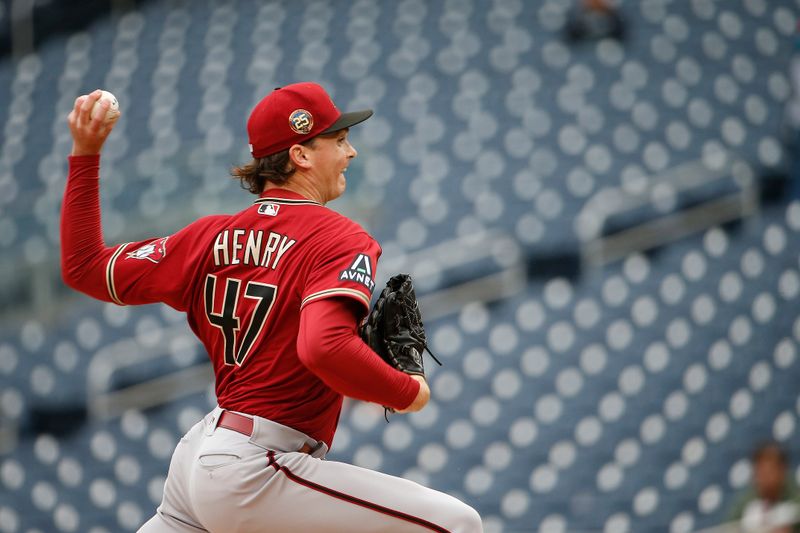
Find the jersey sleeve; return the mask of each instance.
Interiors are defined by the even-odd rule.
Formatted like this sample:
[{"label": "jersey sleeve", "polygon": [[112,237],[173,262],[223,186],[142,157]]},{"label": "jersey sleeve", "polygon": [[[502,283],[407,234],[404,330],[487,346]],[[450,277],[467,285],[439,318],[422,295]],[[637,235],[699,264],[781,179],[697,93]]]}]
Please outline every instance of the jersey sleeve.
[{"label": "jersey sleeve", "polygon": [[215,226],[214,221],[219,217],[206,217],[193,223],[172,235],[119,245],[109,259],[106,268],[106,286],[110,299],[120,305],[131,305],[164,302],[176,309],[183,311],[189,306],[191,283],[198,269],[208,260],[210,235]]},{"label": "jersey sleeve", "polygon": [[200,219],[172,236],[106,247],[102,235],[99,190],[100,155],[69,157],[69,173],[64,194],[60,224],[62,277],[67,285],[94,298],[119,304],[131,304],[163,302],[183,311],[187,304],[186,292],[191,278],[203,252],[205,237],[215,221],[227,217],[222,215]]},{"label": "jersey sleeve", "polygon": [[369,310],[371,297],[375,287],[374,276],[381,250],[377,242],[365,232],[362,231],[332,240],[321,249],[310,269],[302,295],[301,308],[310,302],[334,296],[343,296],[355,299],[363,304],[365,310]]},{"label": "jersey sleeve", "polygon": [[376,403],[399,410],[407,408],[415,399],[419,391],[419,383],[409,375],[392,367],[380,358],[358,335],[357,315],[361,307],[352,300],[344,301],[340,298],[321,299],[305,307],[301,313],[297,344],[298,356],[301,362],[330,387],[339,393],[353,398]]}]

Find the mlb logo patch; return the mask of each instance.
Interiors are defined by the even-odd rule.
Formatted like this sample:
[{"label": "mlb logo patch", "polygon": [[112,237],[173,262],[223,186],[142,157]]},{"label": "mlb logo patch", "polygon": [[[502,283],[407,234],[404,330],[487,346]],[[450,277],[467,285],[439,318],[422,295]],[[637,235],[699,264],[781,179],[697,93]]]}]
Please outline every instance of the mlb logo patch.
[{"label": "mlb logo patch", "polygon": [[258,211],[259,214],[270,216],[277,216],[280,206],[277,204],[270,203],[266,203],[259,206]]}]

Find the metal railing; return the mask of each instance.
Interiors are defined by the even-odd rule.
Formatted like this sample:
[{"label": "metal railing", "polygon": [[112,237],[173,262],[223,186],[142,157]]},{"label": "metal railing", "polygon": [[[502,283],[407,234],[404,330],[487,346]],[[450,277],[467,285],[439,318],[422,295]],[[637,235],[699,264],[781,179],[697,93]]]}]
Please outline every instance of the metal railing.
[{"label": "metal railing", "polygon": [[[753,171],[747,162],[732,152],[720,151],[703,158],[682,164],[644,181],[646,185],[634,193],[622,187],[611,187],[600,190],[588,201],[576,219],[576,232],[580,240],[580,252],[583,265],[594,267],[603,265],[621,258],[633,252],[647,250],[682,238],[710,227],[753,215],[758,209],[758,185]],[[605,230],[610,218],[650,207],[655,215],[621,230],[606,234]],[[716,186],[725,191],[717,195],[706,194],[704,199],[684,209],[677,205],[681,195],[689,195],[703,188]]]}]

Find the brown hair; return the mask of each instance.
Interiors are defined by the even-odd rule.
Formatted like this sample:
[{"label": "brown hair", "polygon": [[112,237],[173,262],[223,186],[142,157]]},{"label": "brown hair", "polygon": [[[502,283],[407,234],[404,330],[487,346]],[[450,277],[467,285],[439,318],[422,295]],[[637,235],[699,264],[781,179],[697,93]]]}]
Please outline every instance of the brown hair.
[{"label": "brown hair", "polygon": [[759,444],[753,452],[752,455],[752,463],[758,463],[763,459],[770,458],[775,459],[782,465],[788,465],[789,461],[788,453],[775,441],[766,441]]},{"label": "brown hair", "polygon": [[[279,186],[286,184],[294,173],[295,169],[291,162],[289,149],[260,158],[255,158],[250,162],[244,165],[232,168],[230,173],[233,178],[239,180],[243,188],[254,194],[260,194],[269,182]],[[305,146],[313,147],[315,139],[313,138],[301,144]]]}]

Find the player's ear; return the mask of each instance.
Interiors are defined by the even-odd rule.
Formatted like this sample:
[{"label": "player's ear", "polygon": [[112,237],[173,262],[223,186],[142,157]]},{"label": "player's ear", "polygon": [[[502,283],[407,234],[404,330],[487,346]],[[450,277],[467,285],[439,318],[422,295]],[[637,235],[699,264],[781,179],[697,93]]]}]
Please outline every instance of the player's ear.
[{"label": "player's ear", "polygon": [[289,155],[292,165],[296,168],[308,169],[311,165],[310,152],[307,147],[299,144],[295,144],[289,148]]}]

